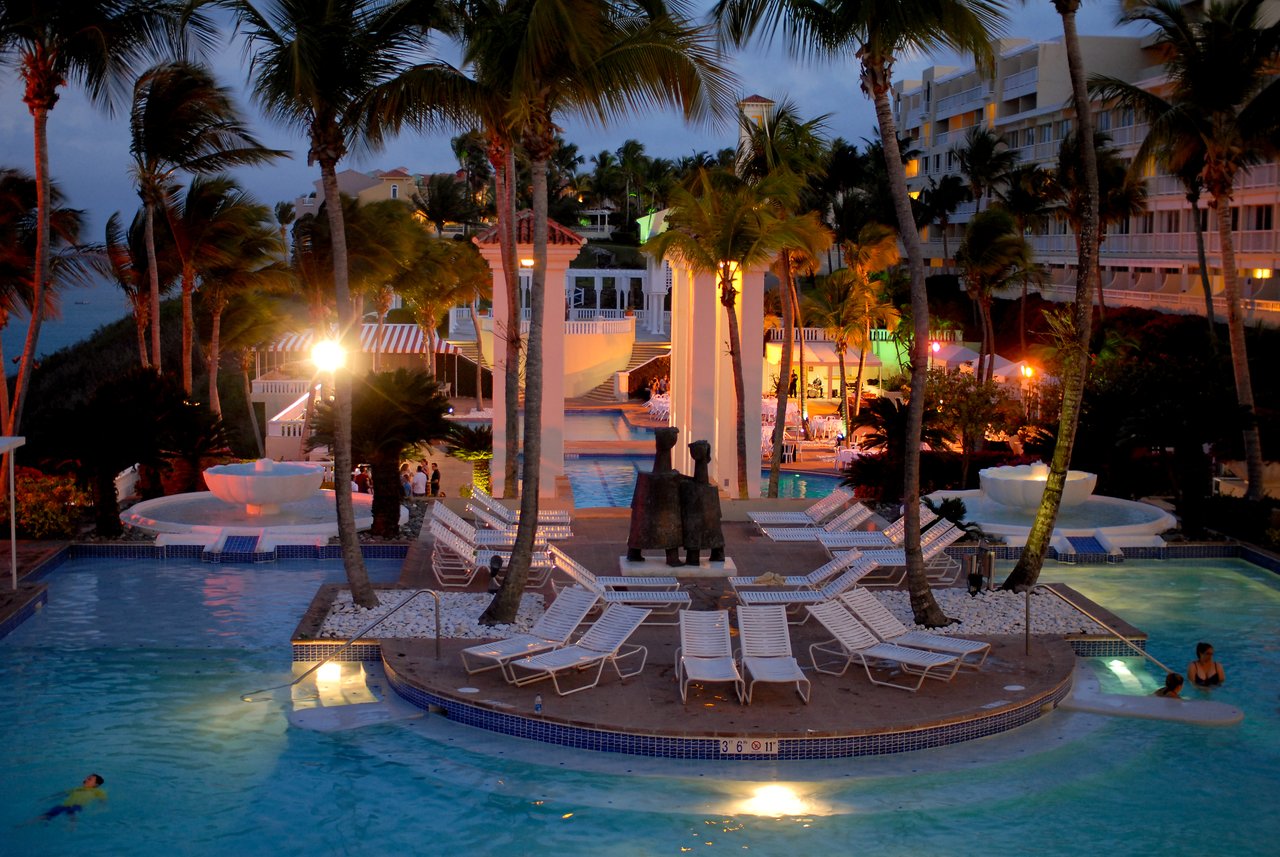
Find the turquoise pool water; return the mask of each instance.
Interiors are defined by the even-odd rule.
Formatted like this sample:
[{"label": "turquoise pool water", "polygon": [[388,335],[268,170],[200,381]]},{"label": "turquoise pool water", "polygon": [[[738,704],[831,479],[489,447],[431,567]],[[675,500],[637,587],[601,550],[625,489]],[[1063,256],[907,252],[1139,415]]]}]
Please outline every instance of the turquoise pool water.
[{"label": "turquoise pool water", "polygon": [[[571,485],[577,507],[626,507],[630,505],[637,473],[652,468],[652,456],[637,457],[627,456],[582,456],[576,459],[566,458],[565,470]],[[779,497],[793,499],[819,499],[826,496],[840,484],[841,477],[830,475],[782,472],[779,486]]]},{"label": "turquoise pool water", "polygon": [[[0,680],[5,700],[0,719],[0,854],[223,855],[553,854],[638,855],[710,851],[763,854],[988,855],[1271,855],[1280,832],[1273,794],[1280,763],[1280,588],[1275,577],[1241,563],[1132,563],[1098,569],[1051,567],[1045,577],[1068,582],[1150,632],[1155,655],[1182,667],[1197,639],[1210,639],[1229,670],[1229,683],[1214,694],[1246,710],[1243,725],[1222,730],[1058,712],[1014,733],[944,749],[890,757],[782,765],[702,764],[693,767],[606,754],[576,754],[456,726],[436,717],[330,735],[289,728],[281,703],[244,704],[238,694],[289,679],[288,634],[319,582],[341,577],[337,563],[219,566],[188,563],[73,561],[50,576],[50,606],[0,643]],[[92,770],[105,775],[110,801],[69,824],[22,824],[51,804],[46,796],[77,783]],[[754,799],[782,787],[791,791],[772,811]],[[395,563],[374,563],[375,577],[389,578]]]}]

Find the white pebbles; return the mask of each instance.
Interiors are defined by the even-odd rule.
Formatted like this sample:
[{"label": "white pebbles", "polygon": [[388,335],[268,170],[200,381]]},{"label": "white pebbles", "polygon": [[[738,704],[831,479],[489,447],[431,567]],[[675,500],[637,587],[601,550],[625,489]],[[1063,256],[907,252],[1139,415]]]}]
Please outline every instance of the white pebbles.
[{"label": "white pebbles", "polygon": [[[964,589],[935,590],[934,595],[944,614],[960,622],[942,628],[928,629],[941,634],[978,636],[1020,634],[1025,633],[1026,598],[1024,594],[998,590],[985,591],[971,597]],[[1088,634],[1106,634],[1104,629],[1053,595],[1037,593],[1031,596],[1031,630],[1035,635]],[[908,593],[904,591],[876,592],[877,597],[898,618],[909,627],[915,628]]]},{"label": "white pebbles", "polygon": [[[544,601],[541,595],[524,594],[514,624],[488,626],[480,625],[478,619],[492,600],[492,596],[482,593],[461,593],[441,592],[441,636],[448,638],[502,638],[527,631],[544,609]],[[368,610],[354,606],[349,592],[339,592],[317,636],[326,639],[350,639],[376,619],[387,614],[415,590],[378,590],[380,607]],[[423,593],[368,634],[372,638],[435,638],[435,600]]]}]

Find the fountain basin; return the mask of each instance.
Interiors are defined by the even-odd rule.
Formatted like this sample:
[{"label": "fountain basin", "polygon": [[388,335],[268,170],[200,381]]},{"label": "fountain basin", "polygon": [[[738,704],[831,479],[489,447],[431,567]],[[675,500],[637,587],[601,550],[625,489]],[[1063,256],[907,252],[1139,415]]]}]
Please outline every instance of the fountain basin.
[{"label": "fountain basin", "polygon": [[[305,499],[285,504],[279,511],[250,516],[240,507],[230,505],[207,492],[196,492],[156,498],[140,502],[121,513],[121,519],[126,524],[153,535],[165,534],[244,535],[256,534],[277,539],[296,537],[332,537],[338,532],[334,491],[313,490]],[[372,524],[372,495],[355,493],[353,501],[357,530],[367,530]],[[408,520],[408,510],[401,507],[401,524]]]},{"label": "fountain basin", "polygon": [[[982,494],[996,503],[1017,509],[1034,511],[1039,505],[1047,482],[1049,468],[1043,462],[1025,465],[1005,466],[982,469],[979,474]],[[1089,472],[1072,470],[1067,472],[1060,508],[1069,508],[1080,505],[1090,499],[1096,485],[1097,475]]]},{"label": "fountain basin", "polygon": [[212,494],[221,501],[245,507],[245,513],[251,517],[279,514],[281,505],[301,501],[310,497],[320,488],[324,473],[322,466],[300,463],[280,463],[264,458],[256,461],[215,466],[204,470],[205,482]]},{"label": "fountain basin", "polygon": [[[1120,544],[1152,543],[1151,538],[1177,525],[1176,519],[1167,512],[1151,504],[1100,495],[1095,495],[1072,507],[1061,509],[1053,532],[1053,537],[1090,536],[1103,535]],[[1011,546],[1024,543],[1035,516],[1035,508],[1025,510],[997,503],[977,490],[942,490],[928,496],[936,502],[949,498],[960,498],[966,506],[965,519],[979,524],[985,532],[1004,538]]]}]

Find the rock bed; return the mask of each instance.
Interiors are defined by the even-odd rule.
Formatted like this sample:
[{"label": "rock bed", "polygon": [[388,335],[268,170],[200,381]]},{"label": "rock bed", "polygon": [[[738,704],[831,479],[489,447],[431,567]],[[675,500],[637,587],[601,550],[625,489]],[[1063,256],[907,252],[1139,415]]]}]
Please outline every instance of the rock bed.
[{"label": "rock bed", "polygon": [[[451,593],[441,592],[441,635],[447,638],[500,638],[527,631],[545,608],[542,595],[524,594],[514,623],[490,626],[479,625],[478,620],[493,598],[486,593]],[[378,590],[380,606],[370,611],[353,605],[349,591],[339,592],[317,636],[324,639],[349,639],[380,616],[384,616],[414,590]],[[378,638],[435,638],[435,603],[433,598],[423,594],[374,630],[370,636]]]},{"label": "rock bed", "polygon": [[[942,634],[975,636],[1021,634],[1025,632],[1026,598],[1025,594],[999,590],[988,590],[971,597],[964,589],[934,590],[934,595],[944,614],[960,622],[942,628],[928,629],[915,625],[908,593],[901,591],[876,593],[879,600],[908,627],[929,630]],[[1033,634],[1106,634],[1106,630],[1053,595],[1037,593],[1032,596],[1031,619]]]}]

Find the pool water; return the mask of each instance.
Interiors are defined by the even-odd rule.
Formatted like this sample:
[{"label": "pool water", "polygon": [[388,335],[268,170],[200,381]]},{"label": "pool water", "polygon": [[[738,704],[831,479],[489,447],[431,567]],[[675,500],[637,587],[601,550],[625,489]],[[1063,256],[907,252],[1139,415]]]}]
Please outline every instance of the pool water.
[{"label": "pool water", "polygon": [[604,411],[581,411],[565,413],[565,440],[570,441],[651,441],[654,436],[653,429],[632,426],[626,419],[622,411],[606,410]]},{"label": "pool water", "polygon": [[[238,694],[289,679],[288,635],[319,583],[342,577],[337,563],[239,565],[75,560],[50,575],[50,605],[0,643],[0,674],[5,700],[0,728],[0,852],[7,854],[272,855],[500,854],[639,855],[713,849],[762,854],[1271,855],[1280,832],[1272,798],[1280,761],[1280,587],[1275,576],[1241,563],[1131,563],[1100,568],[1049,567],[1045,579],[1063,580],[1151,633],[1153,654],[1181,668],[1198,638],[1213,641],[1229,682],[1213,696],[1245,709],[1243,725],[1220,729],[1058,712],[1016,732],[949,748],[878,758],[787,764],[702,763],[694,766],[553,748],[469,729],[435,717],[331,735],[287,727],[283,702],[242,703]],[[91,771],[105,775],[109,801],[82,814],[77,823],[24,824]],[[753,800],[782,787],[792,791],[770,809]],[[395,563],[374,563],[375,578],[393,577]]]},{"label": "pool water", "polygon": [[[574,494],[575,505],[580,508],[601,507],[628,507],[631,503],[637,473],[652,468],[652,456],[641,457],[621,456],[582,456],[578,458],[565,458],[565,470]],[[784,471],[780,477],[779,498],[816,500],[828,495],[841,483],[841,476],[788,472]],[[766,481],[769,471],[762,471]]]}]

